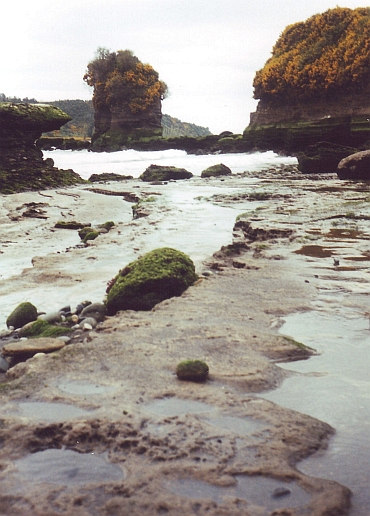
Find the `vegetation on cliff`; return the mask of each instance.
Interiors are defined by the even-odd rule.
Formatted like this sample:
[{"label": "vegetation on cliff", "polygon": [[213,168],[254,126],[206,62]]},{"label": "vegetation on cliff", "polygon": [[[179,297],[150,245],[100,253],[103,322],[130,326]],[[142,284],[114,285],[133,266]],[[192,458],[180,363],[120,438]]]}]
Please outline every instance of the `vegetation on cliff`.
[{"label": "vegetation on cliff", "polygon": [[361,8],[353,9],[336,7],[321,14],[316,14],[305,21],[288,26],[283,32],[273,48],[272,55],[263,68],[257,72],[254,81],[254,98],[259,99],[288,101],[293,98],[302,101],[309,101],[313,99],[326,98],[344,93],[348,94],[360,92],[370,85],[370,8]]},{"label": "vegetation on cliff", "polygon": [[158,74],[151,65],[142,63],[130,50],[112,52],[103,48],[99,48],[95,59],[88,64],[84,80],[88,85],[94,87],[93,100],[94,109],[111,108],[125,106],[133,113],[142,112],[150,108],[156,102],[165,98],[167,91],[167,87],[165,83],[159,80]]}]

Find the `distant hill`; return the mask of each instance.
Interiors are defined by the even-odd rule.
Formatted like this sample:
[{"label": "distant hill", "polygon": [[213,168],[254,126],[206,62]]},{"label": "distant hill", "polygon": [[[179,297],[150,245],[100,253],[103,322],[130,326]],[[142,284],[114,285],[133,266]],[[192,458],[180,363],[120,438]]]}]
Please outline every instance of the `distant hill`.
[{"label": "distant hill", "polygon": [[180,121],[179,119],[172,117],[166,114],[163,114],[162,117],[163,137],[167,138],[180,137],[182,136],[193,137],[207,136],[212,134],[209,129],[201,126],[198,126],[194,124]]},{"label": "distant hill", "polygon": [[[87,101],[77,99],[75,100],[61,100],[46,103],[59,108],[67,114],[72,117],[72,121],[63,126],[57,133],[51,133],[55,136],[82,138],[91,138],[94,128],[94,111],[91,99]],[[202,127],[191,123],[183,122],[169,115],[164,114],[162,117],[163,137],[168,138],[179,137],[183,136],[192,137],[206,136],[212,134],[208,128]],[[5,94],[0,94],[0,102],[29,103],[38,103],[37,99],[30,99],[26,98],[22,99],[15,97],[6,97]]]}]

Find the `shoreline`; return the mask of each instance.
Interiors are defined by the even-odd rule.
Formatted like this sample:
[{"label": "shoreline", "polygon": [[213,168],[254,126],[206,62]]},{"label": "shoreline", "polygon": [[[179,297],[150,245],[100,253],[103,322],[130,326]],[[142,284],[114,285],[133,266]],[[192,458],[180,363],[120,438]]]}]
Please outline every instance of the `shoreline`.
[{"label": "shoreline", "polygon": [[[96,503],[96,489],[100,492],[98,514],[169,514],[192,514],[196,502],[197,514],[260,515],[262,501],[247,502],[235,494],[240,478],[275,479],[281,487],[291,491],[268,514],[291,507],[280,514],[301,515],[301,508],[288,505],[308,492],[307,514],[319,516],[335,510],[338,515],[348,513],[350,491],[336,482],[304,476],[296,467],[300,460],[327,446],[334,431],[330,426],[313,418],[264,400],[263,393],[266,389],[277,388],[290,373],[277,366],[278,361],[308,357],[313,351],[301,349],[278,332],[285,315],[315,309],[318,287],[309,268],[313,266],[291,253],[297,242],[282,233],[272,233],[273,228],[287,228],[275,206],[292,211],[292,204],[309,203],[309,199],[284,196],[282,190],[291,186],[274,184],[280,196],[267,200],[272,218],[261,211],[252,220],[252,230],[259,228],[271,233],[251,241],[252,232],[243,225],[233,231],[234,244],[244,242],[246,247],[227,246],[204,263],[213,273],[188,289],[182,296],[162,302],[150,312],[125,312],[108,318],[80,342],[67,346],[59,352],[34,358],[13,368],[2,385],[2,417],[8,424],[0,429],[3,446],[0,452],[1,503],[9,515],[21,515],[26,503],[30,515],[52,515],[48,501],[51,497],[65,513],[86,514],[85,510]],[[82,504],[79,486],[74,485],[36,484],[28,480],[22,488],[15,462],[29,454],[51,448],[60,449],[64,447],[82,453],[106,454],[106,460],[124,470],[126,479],[106,484],[103,479],[85,485]],[[63,403],[86,410],[85,416],[57,421],[44,421],[17,413],[16,405],[27,400],[56,404]],[[204,359],[210,367],[210,379],[204,385],[178,381],[174,373],[177,363],[188,358]],[[176,480],[185,482],[190,479],[205,492],[197,501],[178,492],[178,484],[167,486]],[[102,387],[102,392],[84,395],[78,392],[78,386],[96,384]],[[292,212],[287,224],[302,234],[302,221],[295,224]],[[204,484],[216,486],[218,495],[210,496]],[[181,405],[186,401],[198,407],[195,413]],[[327,182],[311,183],[312,188],[327,188]],[[268,176],[264,175],[265,185],[273,184]],[[267,489],[264,496],[266,502],[272,498]],[[221,202],[227,204],[232,201],[224,195]],[[311,214],[317,217],[320,212],[316,206]],[[232,499],[222,499],[222,491]],[[73,205],[74,197],[65,197]]]}]

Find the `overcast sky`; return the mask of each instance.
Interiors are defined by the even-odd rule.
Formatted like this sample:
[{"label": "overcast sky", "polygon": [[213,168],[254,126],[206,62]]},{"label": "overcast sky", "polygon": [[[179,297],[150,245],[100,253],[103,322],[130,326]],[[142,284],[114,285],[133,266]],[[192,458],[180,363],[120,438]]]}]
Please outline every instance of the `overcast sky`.
[{"label": "overcast sky", "polygon": [[261,68],[269,57],[274,43],[287,25],[304,20],[315,14],[337,6],[354,8],[368,6],[370,1],[352,0],[311,0],[302,4],[296,0],[67,0],[33,0],[29,2],[22,0],[5,1],[0,10],[2,23],[0,34],[1,49],[0,64],[1,75],[0,92],[8,96],[35,98],[40,101],[72,99],[91,99],[93,90],[82,81],[87,63],[92,60],[98,47],[104,47],[112,51],[130,49],[142,61],[152,65],[169,87],[169,96],[163,103],[163,112],[185,121],[208,127],[214,134],[226,130],[241,132],[248,125],[250,112],[255,110],[252,83],[256,71]]}]

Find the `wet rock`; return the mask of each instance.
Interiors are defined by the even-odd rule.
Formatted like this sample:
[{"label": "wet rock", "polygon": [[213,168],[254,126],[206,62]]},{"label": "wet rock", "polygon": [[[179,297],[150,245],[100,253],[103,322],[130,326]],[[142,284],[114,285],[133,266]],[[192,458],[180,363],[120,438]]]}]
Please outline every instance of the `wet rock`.
[{"label": "wet rock", "polygon": [[25,302],[18,305],[9,316],[6,321],[7,328],[8,327],[18,328],[22,327],[28,323],[37,319],[37,309],[31,302]]},{"label": "wet rock", "polygon": [[303,174],[308,174],[335,173],[339,162],[344,158],[357,151],[355,148],[327,142],[319,142],[319,143],[307,147],[307,148],[303,153],[299,153],[297,157],[299,163],[298,168]]},{"label": "wet rock", "polygon": [[191,285],[197,280],[194,264],[190,258],[182,252],[169,248],[161,248],[152,251],[125,267],[118,274],[109,284],[106,303],[108,314],[114,314],[120,310],[150,310],[158,303],[164,300],[175,296],[179,296]]},{"label": "wet rock", "polygon": [[151,165],[140,175],[139,179],[146,182],[175,180],[188,179],[194,176],[193,174],[185,169],[176,167],[168,166]]},{"label": "wet rock", "polygon": [[74,220],[70,221],[65,221],[61,220],[56,223],[54,227],[57,228],[66,229],[77,230],[81,229],[85,227],[91,226],[91,224],[85,224]]},{"label": "wet rock", "polygon": [[40,320],[48,322],[50,324],[54,324],[62,321],[62,316],[60,312],[59,311],[57,312],[52,312],[44,314],[42,314],[38,316],[38,320]]},{"label": "wet rock", "polygon": [[355,153],[341,160],[338,165],[337,172],[339,179],[356,180],[370,180],[370,150],[366,150],[359,152]]},{"label": "wet rock", "polygon": [[79,327],[85,330],[90,330],[96,327],[97,326],[97,322],[95,318],[91,317],[86,317],[88,318],[85,318],[80,322]]},{"label": "wet rock", "polygon": [[83,309],[91,304],[91,301],[84,301],[80,303],[79,303],[76,308],[75,310],[75,314],[79,315],[83,310]]},{"label": "wet rock", "polygon": [[106,306],[102,303],[92,303],[84,308],[81,313],[80,316],[82,318],[94,318],[96,322],[102,322],[104,319],[107,311]]},{"label": "wet rock", "polygon": [[35,339],[21,340],[4,345],[3,350],[3,356],[16,357],[22,355],[32,356],[38,353],[50,353],[58,350],[63,348],[65,344],[61,339],[53,338],[39,338]]},{"label": "wet rock", "polygon": [[93,182],[98,182],[117,181],[121,181],[133,179],[133,176],[130,176],[122,175],[114,173],[101,173],[99,174],[93,174],[89,177],[88,181]]},{"label": "wet rock", "polygon": [[196,382],[200,382],[205,381],[208,375],[209,371],[209,367],[205,362],[198,360],[187,360],[179,363],[176,369],[176,374],[178,379]]},{"label": "wet rock", "polygon": [[221,163],[222,164],[217,164],[209,167],[206,169],[202,171],[201,176],[202,178],[215,177],[227,175],[231,175],[233,173],[232,172],[230,168]]}]

